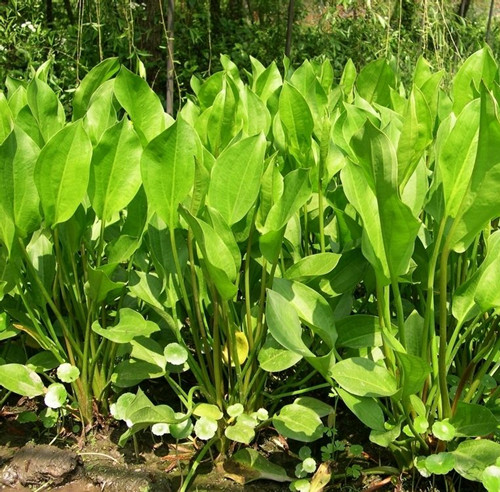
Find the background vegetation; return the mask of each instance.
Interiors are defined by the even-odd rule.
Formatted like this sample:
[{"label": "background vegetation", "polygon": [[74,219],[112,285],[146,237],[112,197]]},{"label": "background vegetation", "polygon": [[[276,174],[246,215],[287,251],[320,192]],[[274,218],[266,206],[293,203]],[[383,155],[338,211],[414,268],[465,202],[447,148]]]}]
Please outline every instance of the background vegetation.
[{"label": "background vegetation", "polygon": [[[454,74],[459,64],[487,40],[496,54],[500,51],[499,24],[495,16],[494,2],[487,0],[324,0],[149,0],[142,2],[127,0],[4,0],[0,5],[0,81],[4,81],[7,75],[24,79],[48,58],[54,60],[50,83],[66,90],[76,87],[79,81],[90,68],[107,57],[117,56],[134,71],[145,73],[150,84],[163,100],[175,100],[176,108],[190,89],[190,80],[193,75],[203,78],[220,69],[219,54],[227,54],[241,69],[250,70],[250,57],[258,58],[265,66],[274,61],[281,62],[286,49],[293,64],[298,65],[306,59],[324,56],[330,60],[338,77],[349,58],[359,70],[369,62],[382,56],[393,59],[405,80],[421,53],[437,69],[445,68],[448,74]],[[294,21],[287,33],[289,19]],[[174,111],[170,102],[169,112]]]}]

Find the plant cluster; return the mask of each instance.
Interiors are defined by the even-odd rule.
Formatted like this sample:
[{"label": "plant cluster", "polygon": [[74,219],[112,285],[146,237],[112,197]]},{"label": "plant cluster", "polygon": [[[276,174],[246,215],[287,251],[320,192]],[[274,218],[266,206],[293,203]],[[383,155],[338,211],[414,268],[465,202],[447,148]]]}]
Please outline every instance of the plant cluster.
[{"label": "plant cluster", "polygon": [[[127,425],[121,444],[143,429],[178,439],[196,438],[207,442],[191,467],[189,479],[205,453],[214,447],[227,456],[233,443],[250,444],[260,429],[272,426],[281,436],[306,444],[330,437],[317,457],[302,447],[292,488],[318,490],[331,479],[329,464],[346,446],[335,438],[336,403],[341,401],[370,432],[370,441],[391,451],[400,469],[416,469],[425,476],[455,471],[467,479],[482,482],[489,491],[497,490],[500,467],[499,418],[499,261],[500,171],[499,68],[487,47],[471,56],[456,74],[450,92],[440,87],[444,75],[419,58],[410,87],[402,85],[387,60],[372,61],[358,73],[350,61],[337,83],[330,62],[308,61],[281,74],[274,62],[266,67],[254,58],[248,84],[242,80],[238,67],[226,56],[220,57],[223,69],[202,82],[193,79],[194,98],[188,100],[175,120],[165,113],[159,99],[144,80],[110,58],[89,71],[74,95],[70,122],[46,78],[50,63],[41,66],[30,83],[7,81],[8,95],[0,95],[0,378],[3,404],[11,392],[30,397],[42,396],[50,412],[70,414],[90,426],[97,413],[109,412]],[[250,449],[242,448],[232,458],[277,480],[292,481],[285,471]],[[345,473],[355,477],[363,472],[355,462]],[[350,446],[353,457],[362,450]]]}]

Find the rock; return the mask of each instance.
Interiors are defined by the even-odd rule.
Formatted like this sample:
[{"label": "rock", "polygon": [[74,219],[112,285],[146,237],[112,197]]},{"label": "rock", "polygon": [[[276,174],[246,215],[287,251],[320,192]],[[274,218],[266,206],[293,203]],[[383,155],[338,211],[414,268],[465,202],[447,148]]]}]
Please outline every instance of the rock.
[{"label": "rock", "polygon": [[73,451],[46,445],[36,445],[28,444],[18,451],[4,470],[2,474],[2,481],[6,484],[13,486],[18,482],[23,486],[30,485],[39,485],[49,482],[54,485],[58,485],[73,477],[80,467],[81,463],[80,458]]}]

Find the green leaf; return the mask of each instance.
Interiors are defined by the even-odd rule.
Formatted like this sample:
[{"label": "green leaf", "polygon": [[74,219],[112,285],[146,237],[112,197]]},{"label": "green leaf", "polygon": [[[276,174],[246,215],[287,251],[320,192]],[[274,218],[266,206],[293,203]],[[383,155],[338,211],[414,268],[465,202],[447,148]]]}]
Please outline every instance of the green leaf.
[{"label": "green leaf", "polygon": [[118,71],[120,66],[118,58],[108,58],[97,65],[85,76],[76,90],[73,99],[73,119],[76,120],[84,116],[89,106],[90,99],[99,86],[109,79]]},{"label": "green leaf", "polygon": [[311,397],[307,396],[303,396],[295,399],[293,403],[299,405],[303,406],[312,410],[321,418],[325,417],[335,412],[332,406],[316,398]]},{"label": "green leaf", "polygon": [[380,324],[378,316],[358,314],[348,316],[337,321],[336,325],[338,336],[336,344],[339,347],[355,348],[376,347],[383,345],[382,335],[380,329]]},{"label": "green leaf", "polygon": [[369,439],[372,442],[380,446],[384,447],[388,447],[395,442],[401,433],[401,427],[400,423],[393,425],[385,422],[385,430],[381,431],[377,430],[373,430],[370,432]]},{"label": "green leaf", "polygon": [[64,108],[53,91],[48,84],[35,77],[29,84],[27,88],[27,97],[29,106],[34,117],[37,122],[40,132],[45,142],[47,142],[57,133],[63,128],[65,120]]},{"label": "green leaf", "polygon": [[0,92],[0,144],[8,137],[12,130],[14,125],[13,116],[9,107],[9,104],[3,93],[4,92]]},{"label": "green leaf", "polygon": [[158,366],[160,369],[165,370],[167,363],[163,347],[153,339],[148,336],[139,335],[133,338],[130,342],[132,349],[129,357]]},{"label": "green leaf", "polygon": [[286,482],[293,481],[287,475],[285,469],[278,465],[272,463],[262,456],[255,450],[251,448],[243,448],[234,453],[231,460],[237,463],[236,468],[234,472],[230,462],[224,464],[224,468],[226,475],[238,477],[240,483],[249,483],[255,480],[264,479],[271,480],[277,482]]},{"label": "green leaf", "polygon": [[481,103],[479,133],[477,152],[473,171],[467,188],[467,192],[462,201],[458,221],[447,239],[452,249],[458,252],[463,252],[473,241],[479,232],[494,218],[500,216],[500,204],[497,191],[500,181],[499,175],[500,171],[500,122],[498,118],[498,105],[494,97],[482,85],[481,90]]},{"label": "green leaf", "polygon": [[88,193],[94,210],[99,218],[107,222],[114,214],[127,206],[137,193],[141,184],[140,162],[142,154],[142,150],[139,139],[130,122],[125,117],[122,121],[111,127],[105,132],[97,145],[94,149],[91,163]]},{"label": "green leaf", "polygon": [[227,438],[233,441],[245,444],[250,444],[255,437],[255,433],[254,428],[239,422],[237,422],[234,425],[226,427],[224,433]]},{"label": "green leaf", "polygon": [[194,217],[185,209],[181,207],[180,211],[183,217],[188,223],[192,231],[198,245],[202,251],[205,262],[211,278],[215,284],[220,294],[226,299],[232,298],[237,292],[237,288],[235,282],[239,265],[235,264],[233,255],[226,244],[218,233],[209,225],[205,222]]},{"label": "green leaf", "polygon": [[80,371],[77,367],[72,365],[68,363],[64,363],[59,365],[57,369],[57,376],[62,382],[69,383],[76,381],[80,375]]},{"label": "green leaf", "polygon": [[423,93],[415,86],[409,96],[403,120],[403,125],[397,147],[398,173],[399,183],[404,183],[408,182],[425,150],[432,141],[433,121],[429,107]]},{"label": "green leaf", "polygon": [[297,440],[301,442],[312,442],[320,438],[323,433],[323,426],[320,418],[314,410],[299,404],[293,403],[282,407],[279,413],[273,417],[272,421],[277,431],[285,437]]},{"label": "green leaf", "polygon": [[310,150],[312,134],[314,127],[314,121],[308,104],[303,96],[294,86],[287,82],[284,82],[279,99],[279,115],[285,131],[287,141],[291,147],[306,153]]},{"label": "green leaf", "polygon": [[117,115],[117,106],[114,91],[114,79],[103,83],[93,94],[90,100],[88,109],[85,114],[84,121],[84,127],[88,134],[94,146],[97,145],[103,134],[107,129],[116,124],[118,120]]},{"label": "green leaf", "polygon": [[453,452],[455,459],[455,470],[462,476],[468,480],[481,481],[482,474],[487,467],[494,465],[500,456],[500,444],[486,439],[479,440],[468,440],[461,442]]},{"label": "green leaf", "polygon": [[455,427],[457,437],[469,437],[484,436],[494,432],[497,428],[498,422],[494,415],[489,409],[482,405],[470,403],[459,402],[456,411],[452,418],[450,418],[450,423]]},{"label": "green leaf", "polygon": [[38,145],[20,128],[16,127],[0,146],[0,201],[3,205],[4,212],[9,214],[21,236],[25,236],[38,227],[40,222],[39,201],[38,193],[35,185],[34,174],[35,166],[39,153]]},{"label": "green leaf", "polygon": [[273,283],[273,290],[288,300],[295,309],[300,319],[332,349],[338,336],[337,335],[335,324],[334,315],[327,301],[313,289],[305,285],[298,282],[285,279],[276,278]]},{"label": "green leaf", "polygon": [[308,256],[301,259],[286,270],[284,276],[285,278],[293,280],[303,281],[309,277],[314,277],[326,275],[333,270],[338,263],[341,257],[341,255],[333,253],[319,253],[314,255]]},{"label": "green leaf", "polygon": [[397,383],[395,378],[388,370],[369,359],[358,357],[354,357],[338,362],[331,371],[331,375],[343,389],[355,395],[370,397],[382,397],[394,395],[397,391]]},{"label": "green leaf", "polygon": [[450,441],[454,439],[456,435],[456,430],[454,426],[450,422],[448,418],[443,420],[434,422],[432,429],[434,436],[441,440],[446,441]]},{"label": "green leaf", "polygon": [[[152,379],[160,377],[164,375],[165,371],[156,364],[152,364],[148,362],[129,359],[131,360],[124,360],[116,365],[111,376],[111,382],[119,388],[125,388],[135,386],[144,380]],[[163,422],[165,420],[155,420],[155,422],[159,421]]]},{"label": "green leaf", "polygon": [[486,468],[483,472],[481,482],[488,492],[497,492],[500,488],[500,466],[491,465]]},{"label": "green leaf", "polygon": [[311,186],[309,182],[309,171],[305,169],[297,169],[285,175],[283,186],[283,194],[274,204],[268,213],[263,232],[275,231],[279,231],[287,224],[290,219],[311,197]]},{"label": "green leaf", "polygon": [[200,403],[194,408],[193,413],[195,415],[201,417],[209,418],[215,421],[220,420],[223,416],[223,414],[217,406],[212,404],[204,403]]},{"label": "green leaf", "polygon": [[193,129],[180,118],[176,123],[152,140],[144,150],[141,162],[141,170],[144,186],[150,207],[172,228],[177,221],[177,207],[188,195],[192,188],[195,172],[195,163],[194,158],[197,153],[196,136]]},{"label": "green leaf", "polygon": [[217,430],[218,426],[217,421],[204,416],[197,420],[194,426],[194,431],[196,435],[199,439],[205,440],[209,440],[214,436]]},{"label": "green leaf", "polygon": [[426,380],[431,371],[431,367],[427,361],[418,356],[399,352],[396,353],[396,354],[402,374],[402,399],[413,394],[417,394],[421,391]]},{"label": "green leaf", "polygon": [[376,103],[382,106],[390,106],[390,88],[396,88],[396,78],[393,71],[385,59],[381,59],[369,63],[361,70],[357,78],[356,88],[363,99],[371,103]]},{"label": "green leaf", "polygon": [[23,365],[14,363],[0,365],[0,385],[8,390],[20,395],[32,398],[43,394],[45,389],[42,381],[36,372]]},{"label": "green leaf", "polygon": [[108,264],[100,267],[94,268],[89,267],[87,271],[88,275],[88,279],[84,286],[85,293],[94,301],[97,303],[103,302],[109,294],[115,291],[121,290],[124,286],[124,282],[116,282],[111,280],[110,277],[112,271],[116,266]]},{"label": "green leaf", "polygon": [[291,367],[301,360],[302,356],[288,350],[283,347],[269,334],[268,335],[265,342],[258,354],[259,367],[263,370],[269,372],[278,372],[283,371]]},{"label": "green leaf", "polygon": [[213,105],[207,112],[207,125],[206,129],[207,135],[207,146],[213,155],[216,156],[222,151],[237,134],[240,130],[242,125],[242,121],[237,112],[238,91],[231,82],[230,77],[224,77],[221,89],[214,99]]},{"label": "green leaf", "polygon": [[177,343],[170,343],[165,347],[164,352],[165,357],[166,361],[174,365],[183,365],[187,361],[188,357],[188,352],[184,347]]},{"label": "green leaf", "polygon": [[212,169],[211,178],[208,193],[208,199],[211,206],[217,209],[227,223],[232,225],[241,220],[248,212],[256,200],[260,189],[260,182],[263,171],[266,142],[265,136],[262,133],[239,141],[226,148],[218,157]]},{"label": "green leaf", "polygon": [[92,325],[92,330],[107,339],[117,343],[127,343],[133,340],[135,337],[142,336],[148,337],[153,333],[159,331],[160,329],[156,323],[144,319],[141,314],[129,308],[122,308],[119,312],[119,323],[115,326],[104,329],[100,326],[99,322],[95,321]]},{"label": "green leaf", "polygon": [[53,353],[49,351],[42,351],[27,359],[26,366],[38,373],[42,373],[53,369],[59,366],[59,361],[57,357]]},{"label": "green leaf", "polygon": [[53,383],[48,386],[44,399],[45,404],[50,408],[55,409],[62,407],[66,401],[68,395],[65,388],[63,384],[59,383]]},{"label": "green leaf", "polygon": [[314,354],[310,351],[302,340],[302,329],[299,318],[294,308],[287,299],[277,292],[267,289],[266,320],[269,331],[275,340],[287,349],[298,355],[314,358]]},{"label": "green leaf", "polygon": [[374,398],[358,396],[352,394],[340,388],[335,389],[345,404],[361,422],[373,430],[384,431],[384,415],[382,410]]},{"label": "green leaf", "polygon": [[148,85],[146,81],[123,66],[122,66],[114,84],[115,95],[122,107],[127,111],[144,146],[150,142],[167,128],[167,118],[159,98]]},{"label": "green leaf", "polygon": [[489,47],[487,46],[467,58],[458,71],[454,78],[452,91],[453,97],[453,110],[455,114],[459,114],[468,103],[477,97],[477,92],[482,81],[487,84],[487,88],[491,88],[494,80],[498,78],[498,67]]},{"label": "green leaf", "polygon": [[478,140],[480,116],[480,101],[476,99],[468,104],[459,115],[451,131],[439,149],[437,163],[443,184],[443,192],[446,210],[446,214],[452,217],[456,217],[462,206],[462,202],[467,190],[473,172],[478,146]]},{"label": "green leaf", "polygon": [[[407,273],[420,223],[413,215],[409,207],[400,200],[398,193],[397,158],[390,139],[368,120],[362,128],[352,139],[350,143],[361,169],[352,164],[342,169],[342,179],[347,197],[362,217],[364,227],[362,239],[363,253],[372,264],[380,277],[396,278]],[[371,188],[371,194],[366,188]]]},{"label": "green leaf", "polygon": [[90,141],[82,126],[81,121],[66,126],[59,132],[44,146],[38,158],[35,169],[35,181],[38,191],[47,226],[54,226],[69,219],[75,212],[78,206],[86,194],[89,175],[89,169],[92,153],[92,149]]},{"label": "green leaf", "polygon": [[455,461],[454,454],[446,452],[442,452],[428,456],[425,460],[425,465],[428,471],[433,474],[446,474],[450,472],[454,467]]}]

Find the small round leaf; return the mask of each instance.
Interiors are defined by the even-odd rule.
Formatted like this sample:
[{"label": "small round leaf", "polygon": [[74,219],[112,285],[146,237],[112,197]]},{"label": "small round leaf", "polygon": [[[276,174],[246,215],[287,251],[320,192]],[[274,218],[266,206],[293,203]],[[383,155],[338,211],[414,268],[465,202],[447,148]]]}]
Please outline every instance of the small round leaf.
[{"label": "small round leaf", "polygon": [[45,404],[50,408],[55,409],[59,408],[63,406],[65,402],[67,397],[67,393],[65,388],[63,384],[59,383],[54,383],[49,386],[45,395],[44,400]]},{"label": "small round leaf", "polygon": [[217,421],[208,417],[201,417],[196,423],[194,427],[195,434],[199,439],[206,440],[210,439],[214,436],[218,426]]},{"label": "small round leaf", "polygon": [[228,406],[227,411],[228,415],[231,417],[236,417],[240,415],[244,412],[244,408],[242,404],[240,403],[236,403],[236,404]]},{"label": "small round leaf", "polygon": [[165,347],[164,354],[168,363],[179,366],[182,365],[187,361],[188,357],[188,352],[184,347],[177,343],[170,343]]},{"label": "small round leaf", "polygon": [[454,426],[449,423],[449,419],[443,419],[445,420],[435,422],[432,427],[432,431],[435,437],[443,441],[451,441],[455,437],[456,431]]},{"label": "small round leaf", "polygon": [[69,383],[74,382],[80,376],[80,372],[78,368],[68,363],[63,363],[58,367],[57,372],[57,376],[62,382]]},{"label": "small round leaf", "polygon": [[157,423],[153,425],[151,429],[153,434],[157,436],[164,436],[162,435],[167,434],[170,432],[170,428],[169,424],[165,423]]}]

